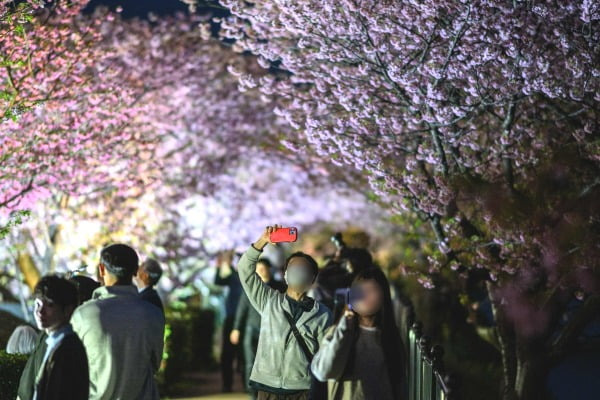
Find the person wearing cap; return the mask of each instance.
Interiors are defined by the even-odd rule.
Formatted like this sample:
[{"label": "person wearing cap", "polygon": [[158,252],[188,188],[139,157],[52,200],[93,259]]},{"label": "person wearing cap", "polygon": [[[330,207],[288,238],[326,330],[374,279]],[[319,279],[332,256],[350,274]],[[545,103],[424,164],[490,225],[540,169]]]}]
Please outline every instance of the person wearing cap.
[{"label": "person wearing cap", "polygon": [[102,249],[98,266],[99,276],[104,285],[93,292],[93,298],[76,309],[71,320],[74,331],[79,335],[85,347],[89,361],[90,387],[89,400],[158,400],[159,396],[154,376],[160,365],[162,356],[165,319],[160,310],[139,297],[137,288],[132,284],[132,278],[137,272],[139,260],[134,249],[124,244],[113,244]]},{"label": "person wearing cap", "polygon": [[162,275],[162,269],[158,261],[157,261],[148,257],[140,266],[134,279],[135,284],[138,288],[140,298],[159,308],[164,314],[164,310],[162,302],[157,292],[154,288],[158,282]]}]

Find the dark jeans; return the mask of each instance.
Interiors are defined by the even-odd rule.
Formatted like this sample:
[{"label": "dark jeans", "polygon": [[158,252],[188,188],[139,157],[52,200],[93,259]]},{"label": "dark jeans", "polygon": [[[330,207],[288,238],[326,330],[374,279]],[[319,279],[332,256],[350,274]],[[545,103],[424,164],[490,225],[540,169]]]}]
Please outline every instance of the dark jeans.
[{"label": "dark jeans", "polygon": [[244,333],[243,340],[243,346],[245,365],[245,370],[244,368],[245,376],[245,380],[244,382],[247,392],[251,394],[252,399],[257,399],[257,391],[249,386],[250,377],[256,355],[260,330],[258,329],[247,326]]},{"label": "dark jeans", "polygon": [[296,394],[286,395],[270,393],[259,390],[257,399],[260,400],[309,400],[309,391],[304,391]]},{"label": "dark jeans", "polygon": [[237,351],[237,347],[230,342],[230,334],[233,328],[234,316],[228,317],[225,320],[223,325],[222,340],[222,348],[220,362],[221,366],[222,386],[222,390],[225,392],[232,392],[234,368],[234,363]]}]

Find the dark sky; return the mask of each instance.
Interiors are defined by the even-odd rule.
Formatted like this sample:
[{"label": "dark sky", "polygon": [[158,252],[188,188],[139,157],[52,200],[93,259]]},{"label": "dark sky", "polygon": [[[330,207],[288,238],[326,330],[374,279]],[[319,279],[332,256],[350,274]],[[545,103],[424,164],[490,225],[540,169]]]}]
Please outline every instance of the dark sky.
[{"label": "dark sky", "polygon": [[[113,10],[118,6],[123,7],[122,16],[125,18],[138,17],[145,18],[151,12],[158,15],[167,15],[179,12],[187,12],[188,6],[181,1],[177,0],[91,0],[87,9],[92,9],[100,5],[107,6]],[[217,1],[212,1],[199,1],[198,12],[203,14],[208,11],[212,11],[213,15],[218,16],[223,16],[223,11],[216,10],[201,6],[202,3],[217,3]]]}]

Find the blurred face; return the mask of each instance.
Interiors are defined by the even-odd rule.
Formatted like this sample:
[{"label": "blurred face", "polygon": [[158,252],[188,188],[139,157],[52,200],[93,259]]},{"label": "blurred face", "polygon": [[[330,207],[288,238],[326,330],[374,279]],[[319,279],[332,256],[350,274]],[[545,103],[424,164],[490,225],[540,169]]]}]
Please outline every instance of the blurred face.
[{"label": "blurred face", "polygon": [[271,273],[269,268],[265,263],[259,262],[256,267],[256,272],[264,283],[270,281],[271,277]]},{"label": "blurred face", "polygon": [[383,292],[375,280],[367,280],[366,281],[362,281],[352,286],[351,299],[353,310],[362,316],[372,316],[376,314],[381,310],[383,303]]},{"label": "blurred face", "polygon": [[285,274],[285,279],[288,286],[299,292],[304,292],[308,290],[312,284],[313,278],[311,267],[305,259],[301,257],[293,257],[289,262]]},{"label": "blurred face", "polygon": [[63,307],[46,298],[37,298],[35,301],[34,312],[36,323],[39,329],[43,329],[49,332],[51,332],[59,328],[68,322],[72,311],[71,307]]},{"label": "blurred face", "polygon": [[217,262],[220,266],[230,266],[232,265],[234,252],[232,251],[223,251],[218,255]]}]

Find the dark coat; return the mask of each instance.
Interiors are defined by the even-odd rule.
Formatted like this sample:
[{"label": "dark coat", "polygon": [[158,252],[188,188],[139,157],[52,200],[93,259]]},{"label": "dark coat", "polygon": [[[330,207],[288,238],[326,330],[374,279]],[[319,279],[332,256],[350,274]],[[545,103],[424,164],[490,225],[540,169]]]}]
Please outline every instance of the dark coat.
[{"label": "dark coat", "polygon": [[89,379],[88,362],[85,349],[82,342],[75,333],[67,335],[49,357],[45,364],[39,381],[37,385],[38,395],[38,400],[87,400],[89,397]]},{"label": "dark coat", "polygon": [[153,287],[149,286],[140,292],[140,298],[154,305],[160,309],[163,313],[164,316],[164,311],[163,304],[157,292]]}]

